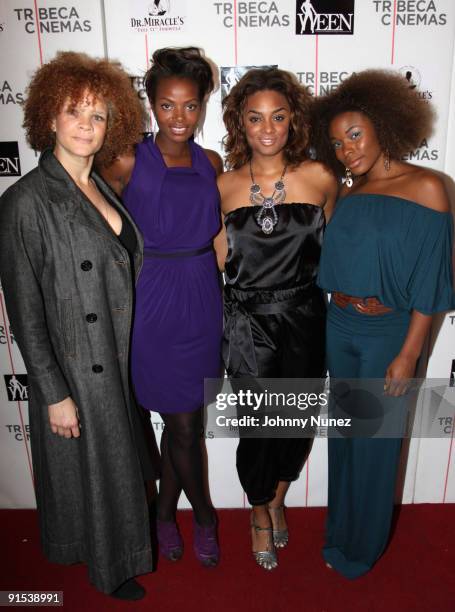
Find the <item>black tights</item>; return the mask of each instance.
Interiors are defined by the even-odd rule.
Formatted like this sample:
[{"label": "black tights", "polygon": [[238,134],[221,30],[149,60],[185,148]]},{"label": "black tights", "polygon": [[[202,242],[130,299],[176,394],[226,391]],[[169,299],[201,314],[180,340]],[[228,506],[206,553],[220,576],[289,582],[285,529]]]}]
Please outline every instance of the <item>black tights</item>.
[{"label": "black tights", "polygon": [[161,475],[158,499],[158,518],[163,521],[175,521],[175,514],[180,493],[183,490],[192,506],[197,523],[205,526],[214,524],[214,512],[207,499],[204,488],[203,466],[201,442],[202,424],[202,409],[190,413],[160,414],[165,426],[161,440]]}]

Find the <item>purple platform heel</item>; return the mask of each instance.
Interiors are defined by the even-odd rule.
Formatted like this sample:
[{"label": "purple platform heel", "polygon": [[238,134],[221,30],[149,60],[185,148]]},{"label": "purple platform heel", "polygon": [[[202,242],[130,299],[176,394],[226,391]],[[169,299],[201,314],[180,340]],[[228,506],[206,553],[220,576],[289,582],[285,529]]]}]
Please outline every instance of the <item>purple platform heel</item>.
[{"label": "purple platform heel", "polygon": [[214,567],[218,564],[220,555],[217,537],[217,523],[215,518],[214,524],[210,526],[200,526],[193,517],[193,544],[195,555],[201,564],[206,567]]},{"label": "purple platform heel", "polygon": [[169,560],[174,562],[180,560],[183,554],[183,542],[176,523],[164,521],[157,519],[157,534],[160,553]]}]

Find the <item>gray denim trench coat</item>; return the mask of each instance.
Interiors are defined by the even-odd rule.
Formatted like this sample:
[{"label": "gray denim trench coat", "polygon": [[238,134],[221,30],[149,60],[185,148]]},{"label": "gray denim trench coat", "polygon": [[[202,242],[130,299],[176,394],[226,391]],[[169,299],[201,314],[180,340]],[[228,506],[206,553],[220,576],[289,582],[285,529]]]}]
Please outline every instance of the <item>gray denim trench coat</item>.
[{"label": "gray denim trench coat", "polygon": [[[28,372],[31,445],[43,549],[50,561],[62,563],[87,562],[90,581],[101,591],[110,592],[132,576],[152,571],[149,518],[142,474],[131,421],[132,406],[128,372],[130,334],[133,310],[133,281],[127,253],[102,217],[81,192],[49,149],[41,155],[39,166],[10,187],[0,199],[0,273],[10,320]],[[50,432],[47,406],[71,396],[78,407],[81,426],[81,438],[66,439]],[[118,199],[94,172],[92,176],[108,201],[130,218]],[[137,242],[134,263],[137,277],[142,261],[142,238],[135,227]]]}]

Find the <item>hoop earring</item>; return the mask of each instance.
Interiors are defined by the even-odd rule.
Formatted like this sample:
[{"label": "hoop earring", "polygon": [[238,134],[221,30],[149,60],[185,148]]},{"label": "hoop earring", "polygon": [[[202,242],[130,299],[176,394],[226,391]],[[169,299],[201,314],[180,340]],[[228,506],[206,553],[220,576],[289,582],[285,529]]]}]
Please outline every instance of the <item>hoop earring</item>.
[{"label": "hoop earring", "polygon": [[345,170],[345,181],[344,181],[347,187],[350,188],[353,186],[353,182],[352,173],[350,169],[351,168],[346,167]]},{"label": "hoop earring", "polygon": [[384,168],[388,173],[390,170],[390,154],[388,149],[386,149],[386,150],[384,153]]}]

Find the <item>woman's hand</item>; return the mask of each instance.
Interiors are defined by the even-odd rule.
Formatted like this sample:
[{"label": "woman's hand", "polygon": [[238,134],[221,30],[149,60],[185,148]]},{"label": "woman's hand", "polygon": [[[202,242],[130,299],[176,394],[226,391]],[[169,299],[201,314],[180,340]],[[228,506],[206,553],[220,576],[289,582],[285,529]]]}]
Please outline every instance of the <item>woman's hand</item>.
[{"label": "woman's hand", "polygon": [[414,376],[418,357],[420,356],[425,339],[431,326],[432,316],[413,310],[407,334],[404,342],[398,355],[389,365],[386,372],[384,390],[387,395],[396,396],[404,395],[409,387],[410,381]]},{"label": "woman's hand", "polygon": [[48,406],[49,419],[52,432],[64,437],[67,438],[76,437],[74,438],[80,437],[80,427],[77,406],[71,398],[70,396],[59,402]]},{"label": "woman's hand", "polygon": [[397,397],[405,394],[409,387],[410,381],[414,375],[416,367],[417,358],[410,356],[399,354],[389,365],[386,372],[384,390],[387,395]]}]

